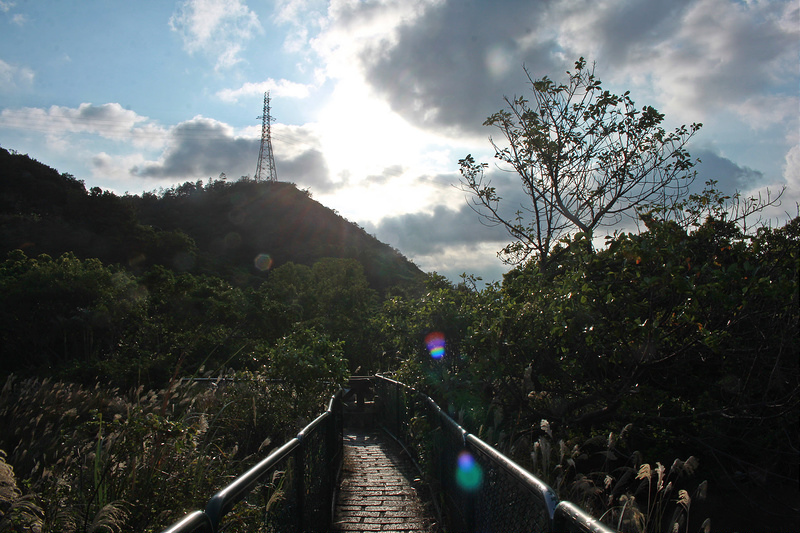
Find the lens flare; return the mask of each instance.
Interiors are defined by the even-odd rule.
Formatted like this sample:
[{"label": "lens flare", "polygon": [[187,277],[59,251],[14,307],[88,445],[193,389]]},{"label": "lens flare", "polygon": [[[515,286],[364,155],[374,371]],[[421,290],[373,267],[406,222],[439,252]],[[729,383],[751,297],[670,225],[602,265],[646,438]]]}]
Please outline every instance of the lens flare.
[{"label": "lens flare", "polygon": [[475,491],[480,487],[482,480],[482,470],[480,466],[469,452],[465,450],[458,455],[458,463],[456,473],[456,482],[464,491]]},{"label": "lens flare", "polygon": [[272,267],[273,261],[271,257],[267,254],[263,253],[257,256],[254,261],[255,267],[259,270],[263,272],[268,270]]},{"label": "lens flare", "polygon": [[431,332],[426,336],[425,341],[426,346],[432,358],[437,359],[441,359],[445,353],[445,337],[443,333],[436,331],[438,332]]}]

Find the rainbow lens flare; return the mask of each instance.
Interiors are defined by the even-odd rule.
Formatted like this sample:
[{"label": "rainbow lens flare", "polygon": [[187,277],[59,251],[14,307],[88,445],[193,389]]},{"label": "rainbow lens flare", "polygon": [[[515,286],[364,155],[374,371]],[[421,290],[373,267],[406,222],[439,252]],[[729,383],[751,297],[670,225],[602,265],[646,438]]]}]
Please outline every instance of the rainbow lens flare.
[{"label": "rainbow lens flare", "polygon": [[257,256],[254,261],[254,264],[257,269],[263,272],[268,270],[272,267],[273,261],[269,254],[262,253]]},{"label": "rainbow lens flare", "polygon": [[428,334],[425,338],[425,344],[432,358],[437,359],[441,359],[445,353],[445,337],[443,333],[436,331]]},{"label": "rainbow lens flare", "polygon": [[469,452],[465,450],[458,455],[458,463],[456,473],[456,482],[460,488],[466,491],[474,491],[478,489],[482,482],[482,470],[480,466]]}]

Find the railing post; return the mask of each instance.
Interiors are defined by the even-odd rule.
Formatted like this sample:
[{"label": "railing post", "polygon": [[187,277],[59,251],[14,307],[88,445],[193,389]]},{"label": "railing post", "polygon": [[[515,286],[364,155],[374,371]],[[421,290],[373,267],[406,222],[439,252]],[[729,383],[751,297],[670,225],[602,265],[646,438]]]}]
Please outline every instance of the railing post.
[{"label": "railing post", "polygon": [[[331,501],[335,492],[334,488],[336,481],[336,450],[335,448],[336,418],[335,412],[331,409],[327,420],[325,446],[325,472],[327,477],[325,491],[325,497]],[[332,514],[328,514],[326,518],[330,525]],[[333,511],[333,504],[331,508]]]},{"label": "railing post", "polygon": [[405,413],[405,399],[402,393],[403,392],[398,384],[393,384],[393,386],[397,400],[396,419],[396,430],[398,437],[405,441],[408,437],[402,433],[402,420]]},{"label": "railing post", "polygon": [[305,478],[304,474],[305,470],[305,445],[302,431],[297,437],[299,441],[299,445],[296,450],[295,463],[295,475],[297,482],[297,522],[299,531],[305,531],[304,517],[305,513]]},{"label": "railing post", "polygon": [[393,430],[397,437],[405,441],[405,436],[401,434],[402,415],[401,417],[402,401],[401,392],[396,383],[390,383],[389,386],[393,396],[393,400],[395,405]]},{"label": "railing post", "polygon": [[[477,524],[476,516],[478,512],[478,495],[477,491],[467,490],[464,500],[466,507],[464,514],[467,528],[468,531],[472,532],[476,531],[476,522]],[[467,447],[466,438],[464,444],[464,449],[467,453],[471,453]],[[455,461],[459,461],[457,457]]]}]

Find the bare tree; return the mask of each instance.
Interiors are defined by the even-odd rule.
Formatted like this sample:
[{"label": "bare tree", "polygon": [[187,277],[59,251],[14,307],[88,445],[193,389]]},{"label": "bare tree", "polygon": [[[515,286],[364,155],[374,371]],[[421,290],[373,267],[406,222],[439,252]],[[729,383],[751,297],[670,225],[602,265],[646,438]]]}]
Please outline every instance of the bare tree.
[{"label": "bare tree", "polygon": [[660,126],[665,116],[649,105],[638,110],[626,91],[621,97],[602,89],[601,82],[581,57],[565,84],[558,85],[546,77],[535,81],[525,69],[533,94],[532,101],[523,97],[505,98],[508,107],[489,117],[483,124],[498,127],[509,145],[501,147],[490,138],[496,158],[520,176],[527,199],[512,218],[502,214],[500,208],[502,199],[485,175],[486,163],[476,163],[470,154],[460,161],[462,189],[472,194],[471,205],[490,225],[503,225],[514,240],[499,253],[507,263],[516,264],[534,254],[544,263],[560,238],[570,233],[581,232],[591,237],[596,227],[616,225],[624,216],[635,217],[639,211],[657,205],[673,205],[686,194],[695,176],[694,162],[684,147],[702,124],[683,125],[670,133]]}]

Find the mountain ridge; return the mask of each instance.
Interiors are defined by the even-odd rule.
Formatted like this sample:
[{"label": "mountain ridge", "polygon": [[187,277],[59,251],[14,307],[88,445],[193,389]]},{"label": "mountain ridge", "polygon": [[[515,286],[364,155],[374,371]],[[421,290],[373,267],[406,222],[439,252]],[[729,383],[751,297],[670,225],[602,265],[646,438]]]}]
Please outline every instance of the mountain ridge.
[{"label": "mountain ridge", "polygon": [[159,192],[120,196],[96,187],[87,190],[82,181],[67,173],[62,173],[32,158],[0,148],[0,253],[20,248],[29,255],[73,253],[82,258],[95,257],[108,264],[119,264],[138,273],[158,264],[177,271],[219,276],[238,286],[258,284],[269,276],[269,270],[290,262],[309,265],[325,257],[356,259],[362,266],[371,287],[382,293],[394,286],[418,280],[424,273],[401,253],[312,198],[293,184],[284,182],[258,182],[245,178],[235,181],[217,180],[186,182]]}]

